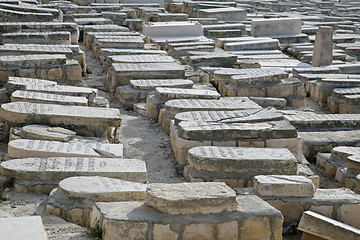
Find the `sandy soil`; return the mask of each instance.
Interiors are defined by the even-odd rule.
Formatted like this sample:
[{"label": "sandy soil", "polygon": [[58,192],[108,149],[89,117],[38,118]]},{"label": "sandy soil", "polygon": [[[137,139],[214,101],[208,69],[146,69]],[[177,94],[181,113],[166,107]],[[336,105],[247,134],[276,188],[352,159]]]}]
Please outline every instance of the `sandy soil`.
[{"label": "sandy soil", "polygon": [[[120,105],[116,99],[105,91],[105,73],[103,72],[99,63],[93,56],[92,52],[87,49],[83,44],[79,44],[86,53],[86,61],[88,69],[92,72],[85,77],[83,86],[95,87],[101,90],[100,95],[108,98],[110,102],[110,106],[114,108],[119,108],[122,114],[122,122],[118,137],[119,142],[124,145],[124,158],[136,158],[144,160],[147,166],[149,182],[164,182],[169,183],[186,181],[176,169],[176,163],[171,148],[169,138],[163,131],[158,123],[132,112],[125,111]],[[49,239],[64,240],[81,240],[90,239],[88,230],[73,224],[67,222],[57,217],[47,214],[44,207],[46,203],[47,195],[41,194],[32,194],[16,193],[7,188],[4,192],[5,201],[0,202],[0,216],[6,214],[13,216],[18,216],[39,215],[42,217]],[[314,171],[321,176],[321,188],[328,188],[340,186],[335,182],[324,177],[323,170],[315,166],[310,166]],[[0,151],[1,157],[6,153],[6,143],[3,137],[0,125]],[[317,108],[310,100],[308,108]],[[314,111],[321,111],[319,108]]]}]

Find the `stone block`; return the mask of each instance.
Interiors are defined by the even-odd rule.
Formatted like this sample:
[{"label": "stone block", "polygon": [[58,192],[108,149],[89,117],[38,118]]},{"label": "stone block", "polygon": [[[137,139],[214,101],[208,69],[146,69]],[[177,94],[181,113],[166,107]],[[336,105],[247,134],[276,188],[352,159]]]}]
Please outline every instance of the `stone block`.
[{"label": "stone block", "polygon": [[160,212],[173,215],[176,214],[204,214],[217,213],[227,211],[232,211],[236,210],[236,203],[235,199],[236,195],[234,191],[223,183],[189,183],[167,184],[154,183],[149,185],[146,191],[145,200],[146,205],[154,208]]}]

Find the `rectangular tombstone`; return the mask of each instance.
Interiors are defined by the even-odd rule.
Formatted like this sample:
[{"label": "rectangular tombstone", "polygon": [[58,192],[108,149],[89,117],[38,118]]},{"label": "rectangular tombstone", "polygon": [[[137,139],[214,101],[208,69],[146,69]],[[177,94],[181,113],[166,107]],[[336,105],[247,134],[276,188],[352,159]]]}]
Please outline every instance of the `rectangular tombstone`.
[{"label": "rectangular tombstone", "polygon": [[202,25],[197,22],[189,22],[185,21],[185,22],[180,21],[178,22],[158,22],[146,24],[144,24],[143,29],[143,34],[149,37],[164,37],[185,36],[203,36],[203,32]]},{"label": "rectangular tombstone", "polygon": [[51,126],[55,125],[58,126],[68,127],[75,131],[80,131],[82,135],[90,135],[102,137],[106,136],[107,128],[114,127],[119,127],[121,121],[119,109],[76,106],[70,106],[51,104],[45,104],[22,102],[14,102],[10,103],[2,104],[0,114],[9,126],[21,126],[27,124],[43,124]]},{"label": "rectangular tombstone", "polygon": [[181,79],[146,79],[142,80],[130,80],[130,86],[135,89],[142,90],[153,90],[157,87],[163,87],[170,88],[168,87],[179,88],[191,88],[193,85],[193,81],[189,80]]},{"label": "rectangular tombstone", "polygon": [[66,56],[62,54],[53,55],[47,54],[41,54],[37,55],[29,55],[7,56],[0,56],[0,67],[5,68],[9,68],[16,66],[20,67],[24,66],[24,67],[48,65],[65,64],[66,62]]},{"label": "rectangular tombstone", "polygon": [[209,18],[216,18],[221,21],[232,21],[230,22],[239,21],[246,21],[247,19],[247,14],[245,10],[240,8],[228,7],[224,7],[222,8],[217,8],[199,9],[196,13],[200,16],[198,17]]},{"label": "rectangular tombstone", "polygon": [[151,55],[128,55],[110,56],[108,57],[108,61],[110,64],[113,63],[169,63],[176,62],[176,60],[170,56],[158,55],[153,55],[155,54]]},{"label": "rectangular tombstone", "polygon": [[118,158],[123,158],[123,144],[112,144],[94,143],[72,142],[47,141],[43,140],[19,139],[9,142],[8,147],[8,152],[9,158],[19,158],[38,157],[42,158],[51,157],[93,157],[97,158],[100,157],[111,158],[109,157]]},{"label": "rectangular tombstone", "polygon": [[77,24],[72,22],[37,22],[33,21],[35,22],[0,22],[0,32],[8,32],[6,33],[15,32],[21,32],[38,31],[42,32],[55,31],[67,31],[71,33],[71,42],[72,44],[76,44],[78,43],[79,35],[79,30]]},{"label": "rectangular tombstone", "polygon": [[251,109],[263,109],[259,105],[245,97],[239,97],[235,98],[220,98],[220,100],[193,99],[176,99],[168,101],[164,104],[165,109],[167,114],[175,115],[180,112],[195,111],[220,111],[224,110],[228,111],[232,110]]},{"label": "rectangular tombstone", "polygon": [[188,98],[195,99],[218,99],[222,96],[216,91],[207,90],[195,89],[189,89],[171,88],[157,87],[155,90],[155,95],[159,100],[163,101],[167,101],[171,99],[190,99]]},{"label": "rectangular tombstone", "polygon": [[65,54],[68,58],[68,56],[73,55],[73,51],[70,46],[62,45],[50,45],[30,44],[7,44],[3,45],[0,45],[0,54],[1,56],[6,55],[15,55],[36,54]]},{"label": "rectangular tombstone", "polygon": [[54,180],[59,181],[66,178],[76,176],[98,176],[114,178],[143,183],[147,181],[146,172],[146,167],[145,162],[137,159],[112,158],[82,157],[51,157],[49,158],[26,158],[9,160],[0,164],[0,170],[3,175],[19,180],[43,180],[41,181]]},{"label": "rectangular tombstone", "polygon": [[325,65],[332,65],[333,57],[333,29],[330,27],[320,26],[317,34],[315,39],[313,56],[312,57],[312,66],[317,67],[319,67]]},{"label": "rectangular tombstone", "polygon": [[282,114],[274,108],[266,108],[264,109],[247,109],[243,110],[223,111],[192,111],[179,113],[175,115],[175,125],[182,121],[189,121],[210,122],[229,123],[252,122],[262,122],[278,120],[283,120],[284,118]]},{"label": "rectangular tombstone", "polygon": [[313,197],[315,192],[315,187],[312,181],[305,176],[287,175],[259,175],[254,177],[253,181],[256,192],[262,196],[270,196],[291,197]]},{"label": "rectangular tombstone", "polygon": [[97,48],[100,47],[108,47],[112,48],[116,47],[119,48],[143,48],[145,43],[141,37],[134,37],[132,38],[105,38],[95,39],[95,44]]},{"label": "rectangular tombstone", "polygon": [[40,216],[25,216],[21,217],[0,218],[0,228],[3,235],[5,237],[8,239],[18,240],[22,239],[35,240],[48,240],[47,235]]},{"label": "rectangular tombstone", "polygon": [[179,64],[175,63],[139,63],[135,64],[127,63],[113,63],[108,76],[113,70],[113,75],[116,79],[111,79],[112,83],[111,85],[115,87],[121,85],[128,85],[130,80],[135,79],[146,79],[144,78],[153,79],[158,79],[165,78],[163,79],[180,78],[184,78],[185,74],[184,67]]},{"label": "rectangular tombstone", "polygon": [[285,121],[273,121],[257,123],[223,123],[203,122],[187,121],[183,121],[178,124],[178,131],[181,138],[193,140],[212,140],[223,141],[251,139],[257,139],[261,140],[272,139],[295,138],[297,137],[297,132],[295,128]]},{"label": "rectangular tombstone", "polygon": [[360,114],[297,114],[293,115],[284,115],[284,118],[288,121],[294,126],[298,129],[328,129],[332,130],[339,129],[358,129],[360,125]]},{"label": "rectangular tombstone", "polygon": [[249,50],[276,50],[280,49],[279,40],[275,39],[270,39],[272,40],[257,40],[251,41],[237,42],[233,42],[225,43],[224,46],[224,50],[226,51],[230,51]]},{"label": "rectangular tombstone", "polygon": [[251,23],[251,32],[252,36],[257,37],[263,36],[286,35],[291,35],[300,34],[302,31],[302,20],[299,18],[278,18],[276,19],[253,19]]},{"label": "rectangular tombstone", "polygon": [[70,45],[71,43],[71,37],[70,32],[63,31],[59,32],[36,32],[14,33],[6,33],[2,34],[1,44],[9,44],[13,43],[22,44],[51,44]]},{"label": "rectangular tombstone", "polygon": [[85,97],[78,97],[62,95],[46,93],[27,91],[17,90],[11,94],[11,101],[14,102],[22,102],[43,103],[47,103],[65,105],[87,106],[88,104],[88,99]]}]

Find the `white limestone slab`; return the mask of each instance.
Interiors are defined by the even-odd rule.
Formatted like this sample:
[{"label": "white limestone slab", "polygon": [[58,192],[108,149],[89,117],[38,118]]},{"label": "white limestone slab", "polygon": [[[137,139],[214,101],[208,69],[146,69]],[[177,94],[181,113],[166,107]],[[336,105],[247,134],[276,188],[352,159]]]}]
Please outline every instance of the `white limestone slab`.
[{"label": "white limestone slab", "polygon": [[181,88],[185,88],[192,87],[193,85],[193,81],[184,79],[146,79],[142,80],[130,80],[130,86],[134,88],[134,89],[145,90],[152,90],[156,88],[157,87],[165,87],[170,88],[168,87]]},{"label": "white limestone slab", "polygon": [[143,199],[145,194],[146,184],[135,182],[131,182],[119,179],[96,176],[82,176],[78,177],[73,177],[67,178],[59,182],[59,190],[69,197],[83,198],[98,202],[105,201],[105,202],[114,201],[126,201],[138,199]]},{"label": "white limestone slab", "polygon": [[49,141],[41,140],[18,139],[9,142],[8,147],[8,154],[9,158],[17,158],[40,157],[104,157],[123,158],[123,144],[112,144],[94,143],[70,142]]},{"label": "white limestone slab", "polygon": [[121,179],[128,181],[143,183],[147,181],[146,172],[146,166],[144,161],[136,159],[112,158],[107,158],[65,157],[53,157],[51,158],[29,158],[8,160],[0,164],[0,171],[2,175],[22,180],[36,180],[40,181],[53,180],[61,180],[69,177],[80,176],[98,176]]},{"label": "white limestone slab", "polygon": [[299,18],[293,17],[295,18],[279,18],[273,19],[275,18],[265,19],[253,19],[251,23],[251,30],[252,36],[256,37],[263,36],[285,35],[296,34],[300,34],[302,29],[302,20]]},{"label": "white limestone slab", "polygon": [[27,135],[36,139],[40,139],[52,141],[61,141],[66,142],[75,137],[76,133],[76,132],[64,128],[58,127],[51,127],[43,125],[27,125],[22,128],[22,131]]},{"label": "white limestone slab", "polygon": [[145,24],[144,23],[143,30],[143,34],[149,37],[163,37],[186,36],[203,36],[203,31],[202,26],[200,23],[196,22],[179,21],[177,22],[153,22]]}]

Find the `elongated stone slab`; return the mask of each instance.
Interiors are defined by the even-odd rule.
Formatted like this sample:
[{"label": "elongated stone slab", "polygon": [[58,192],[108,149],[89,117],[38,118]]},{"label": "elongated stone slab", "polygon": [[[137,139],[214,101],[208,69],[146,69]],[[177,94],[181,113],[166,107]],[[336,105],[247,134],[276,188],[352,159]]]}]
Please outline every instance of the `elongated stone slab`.
[{"label": "elongated stone slab", "polygon": [[240,97],[236,98],[222,98],[219,100],[195,99],[176,99],[168,101],[164,104],[166,112],[171,115],[175,115],[180,112],[195,111],[199,110],[202,111],[220,111],[224,110],[228,111],[232,110],[251,109],[262,109],[259,105],[245,97]]},{"label": "elongated stone slab", "polygon": [[58,141],[67,142],[74,137],[75,137],[76,133],[76,132],[64,128],[56,127],[51,127],[43,125],[27,125],[22,128],[23,133],[27,134],[26,135],[36,139],[39,139],[53,141]]},{"label": "elongated stone slab", "polygon": [[22,217],[0,218],[0,226],[1,234],[3,235],[4,239],[19,240],[25,239],[30,240],[48,240],[47,235],[40,216],[26,216]]},{"label": "elongated stone slab", "polygon": [[218,99],[222,96],[216,91],[197,89],[190,89],[170,88],[159,87],[155,89],[155,95],[158,99],[162,101],[166,101],[170,99],[195,99],[199,98],[204,99]]},{"label": "elongated stone slab", "polygon": [[311,180],[304,176],[278,175],[259,175],[254,177],[254,186],[256,191],[262,196],[269,196],[290,197],[313,197],[315,193],[315,187]]},{"label": "elongated stone slab", "polygon": [[180,138],[195,140],[221,140],[226,141],[242,139],[264,139],[262,140],[270,139],[293,138],[297,138],[297,132],[295,128],[285,121],[275,121],[255,123],[223,123],[203,122],[187,121],[183,121],[178,124],[178,130]]},{"label": "elongated stone slab", "polygon": [[43,103],[57,104],[64,105],[88,106],[88,100],[86,97],[82,97],[70,96],[54,94],[29,91],[16,90],[18,91],[13,92],[11,96],[11,101],[14,102],[22,102]]},{"label": "elongated stone slab", "polygon": [[177,126],[179,122],[184,121],[189,121],[212,122],[224,123],[257,122],[261,122],[279,120],[283,120],[283,116],[280,112],[273,108],[268,108],[264,109],[252,109],[229,111],[194,111],[179,113],[175,115],[175,123]]},{"label": "elongated stone slab", "polygon": [[293,154],[287,148],[254,148],[232,147],[204,146],[191,148],[188,152],[188,160],[190,167],[197,170],[213,172],[222,172],[229,173],[231,172],[241,174],[245,177],[250,177],[262,174],[276,174],[287,175],[296,174],[297,168],[297,161]]},{"label": "elongated stone slab", "polygon": [[145,194],[145,205],[152,207],[160,212],[173,215],[178,214],[184,215],[187,214],[207,214],[223,212],[235,211],[237,204],[235,199],[236,195],[234,191],[224,183],[217,183],[183,183],[171,184],[155,183],[149,184]]},{"label": "elongated stone slab", "polygon": [[81,176],[98,176],[122,179],[128,181],[143,183],[147,181],[146,172],[146,167],[145,162],[137,159],[109,158],[91,158],[81,157],[77,158],[54,157],[52,158],[29,158],[8,160],[0,164],[0,168],[1,174],[19,180],[34,180],[43,181],[52,180],[59,181],[68,177]]},{"label": "elongated stone slab", "polygon": [[109,63],[169,63],[176,62],[176,60],[170,56],[156,55],[117,55],[113,56],[109,56],[108,59],[109,59]]},{"label": "elongated stone slab", "polygon": [[175,77],[176,78],[180,78],[184,77],[185,72],[183,66],[176,63],[139,63],[135,64],[127,63],[116,63],[111,65],[112,66],[118,77],[125,78],[135,79],[154,78],[158,77],[169,78]]},{"label": "elongated stone slab", "polygon": [[293,115],[285,115],[284,118],[288,121],[294,126],[299,129],[311,129],[315,128],[320,129],[333,129],[335,128],[340,129],[355,129],[359,128],[360,124],[360,114],[297,114]]},{"label": "elongated stone slab", "polygon": [[1,118],[11,123],[17,124],[48,123],[51,125],[61,124],[62,125],[88,125],[110,127],[119,127],[121,119],[119,109],[73,106],[66,106],[51,104],[43,104],[23,102],[15,102],[13,103],[1,104]]},{"label": "elongated stone slab", "polygon": [[85,144],[81,142],[67,142],[51,141],[39,140],[21,139],[9,141],[8,148],[8,154],[9,158],[16,158],[39,157],[108,157],[119,158],[123,157],[123,144],[115,144],[89,143]]},{"label": "elongated stone slab", "polygon": [[300,18],[279,18],[275,19],[273,18],[271,19],[253,19],[251,23],[251,32],[252,36],[256,37],[263,36],[286,35],[292,34],[293,35],[302,33],[301,32],[302,26],[302,22]]},{"label": "elongated stone slab", "polygon": [[142,80],[130,80],[130,86],[134,88],[134,89],[145,90],[153,90],[157,87],[165,87],[170,88],[168,87],[179,88],[189,88],[193,86],[193,81],[184,79],[146,79]]},{"label": "elongated stone slab", "polygon": [[145,192],[146,188],[146,184],[135,182],[131,182],[119,179],[105,177],[95,176],[90,177],[88,176],[82,176],[80,177],[73,177],[67,178],[59,182],[59,186],[58,191],[60,191],[69,197],[83,198],[98,202],[123,201],[134,201],[144,199]]},{"label": "elongated stone slab", "polygon": [[360,239],[360,229],[356,228],[341,222],[311,211],[307,211],[303,213],[303,214],[299,224],[299,230],[303,231],[305,235],[307,233],[313,235],[308,238],[309,239]]}]

